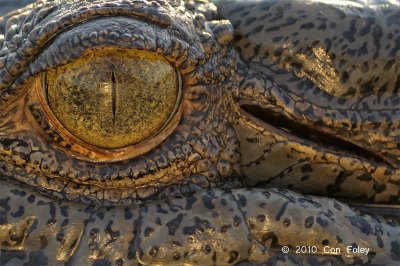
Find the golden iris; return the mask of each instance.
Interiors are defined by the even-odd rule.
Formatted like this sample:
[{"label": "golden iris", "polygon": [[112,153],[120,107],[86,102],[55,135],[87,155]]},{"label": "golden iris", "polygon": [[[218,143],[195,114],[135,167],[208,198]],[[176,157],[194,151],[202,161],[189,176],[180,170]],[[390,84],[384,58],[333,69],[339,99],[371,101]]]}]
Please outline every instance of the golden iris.
[{"label": "golden iris", "polygon": [[77,138],[96,147],[111,149],[121,148],[141,142],[156,134],[168,123],[177,108],[180,91],[177,71],[164,57],[145,51],[101,47],[88,51],[76,60],[68,64],[51,70],[46,74],[45,83],[48,104],[55,116],[63,126]]}]

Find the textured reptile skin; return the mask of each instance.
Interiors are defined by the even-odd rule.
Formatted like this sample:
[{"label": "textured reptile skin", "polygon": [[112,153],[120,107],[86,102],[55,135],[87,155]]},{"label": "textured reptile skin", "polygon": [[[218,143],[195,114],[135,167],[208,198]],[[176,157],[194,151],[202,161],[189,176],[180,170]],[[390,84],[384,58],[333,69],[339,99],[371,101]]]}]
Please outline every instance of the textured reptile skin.
[{"label": "textured reptile skin", "polygon": [[[261,1],[90,1],[39,1],[0,18],[0,265],[158,265],[229,265],[241,263],[300,264],[397,264],[400,259],[400,226],[394,221],[399,215],[400,176],[399,169],[399,82],[400,8],[395,4],[375,2],[368,6],[362,2],[348,2],[336,5],[319,2]],[[149,51],[163,56],[181,74],[182,96],[179,122],[162,143],[138,156],[106,150],[101,154],[67,137],[47,116],[46,109],[37,99],[37,88],[47,71],[77,60],[84,52],[100,46]],[[389,219],[365,214],[341,202],[349,202],[367,212],[379,209]],[[296,254],[296,246],[316,246],[316,253]],[[348,246],[368,249],[368,254],[346,252]],[[323,252],[327,245],[342,252]],[[283,245],[291,248],[289,255],[281,252]],[[7,7],[0,6],[1,14]]]}]

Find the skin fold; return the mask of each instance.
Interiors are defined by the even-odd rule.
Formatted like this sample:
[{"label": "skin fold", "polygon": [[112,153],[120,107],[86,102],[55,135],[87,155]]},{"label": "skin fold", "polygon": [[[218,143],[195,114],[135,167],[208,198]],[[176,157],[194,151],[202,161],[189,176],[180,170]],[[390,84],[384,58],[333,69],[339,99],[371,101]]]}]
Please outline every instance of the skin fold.
[{"label": "skin fold", "polygon": [[[342,4],[329,4],[323,1],[296,2],[286,1],[91,1],[39,1],[5,14],[0,21],[0,265],[231,265],[244,263],[295,264],[397,264],[400,260],[399,196],[400,192],[399,153],[399,94],[400,8],[392,3],[347,2]],[[87,50],[95,55],[99,48],[122,51],[133,50],[159,56],[177,70],[180,89],[177,107],[166,126],[143,142],[125,148],[111,149],[94,147],[79,139],[59,125],[43,95],[47,73],[82,59]],[[296,246],[315,247],[315,252],[296,253]],[[368,253],[347,252],[348,247],[368,250]],[[120,74],[112,69],[114,86]],[[287,254],[281,252],[283,246],[291,248]]]}]

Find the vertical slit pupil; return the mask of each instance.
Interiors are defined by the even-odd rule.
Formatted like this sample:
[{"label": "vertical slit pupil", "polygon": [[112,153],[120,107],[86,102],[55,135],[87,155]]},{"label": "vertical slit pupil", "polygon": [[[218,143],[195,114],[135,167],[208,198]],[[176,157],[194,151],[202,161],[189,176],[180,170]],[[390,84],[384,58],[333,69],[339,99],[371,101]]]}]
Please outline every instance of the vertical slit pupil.
[{"label": "vertical slit pupil", "polygon": [[113,119],[113,123],[115,123],[116,115],[116,92],[117,88],[116,87],[116,77],[115,68],[114,64],[111,64],[111,72],[112,90],[112,105]]}]

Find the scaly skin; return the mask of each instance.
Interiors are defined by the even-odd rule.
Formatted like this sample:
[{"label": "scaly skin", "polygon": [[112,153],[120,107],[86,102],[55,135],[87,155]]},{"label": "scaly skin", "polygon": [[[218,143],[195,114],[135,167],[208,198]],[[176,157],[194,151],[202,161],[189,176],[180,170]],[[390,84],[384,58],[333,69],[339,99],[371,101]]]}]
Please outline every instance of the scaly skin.
[{"label": "scaly skin", "polygon": [[[222,265],[244,262],[313,264],[344,263],[397,263],[400,259],[400,227],[390,221],[362,214],[332,198],[340,197],[360,203],[392,204],[392,217],[400,216],[396,210],[400,195],[398,110],[399,66],[398,57],[400,8],[391,4],[377,8],[281,2],[230,2],[131,1],[40,1],[3,17],[0,22],[4,37],[0,39],[0,220],[1,264],[111,264]],[[77,59],[83,52],[99,46],[116,47],[150,51],[164,56],[180,73],[182,80],[181,118],[176,128],[161,144],[142,155],[132,158],[105,151],[102,158],[59,132],[36,99],[36,86],[46,71]],[[298,256],[294,253],[296,244],[317,246],[317,253]],[[357,246],[370,249],[369,254],[346,254],[346,246]],[[324,246],[342,249],[340,254],[323,253]],[[279,249],[286,245],[292,248],[292,253],[282,254]],[[303,196],[298,193],[331,197]]]}]

